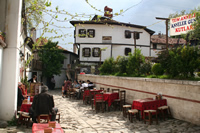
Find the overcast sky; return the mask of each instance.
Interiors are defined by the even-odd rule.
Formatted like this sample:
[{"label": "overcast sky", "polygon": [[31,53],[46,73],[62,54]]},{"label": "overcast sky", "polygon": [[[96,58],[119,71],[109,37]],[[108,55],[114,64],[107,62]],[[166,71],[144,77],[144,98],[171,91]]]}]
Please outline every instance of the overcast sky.
[{"label": "overcast sky", "polygon": [[[154,18],[157,17],[161,17],[166,18],[172,13],[179,12],[183,10],[189,11],[200,6],[200,0],[88,0],[91,5],[100,10],[103,11],[105,6],[111,7],[113,9],[113,13],[119,13],[121,9],[122,10],[125,11],[122,15],[113,17],[114,20],[121,22],[129,23],[139,25],[146,26],[150,29],[156,32],[155,34],[158,34],[160,32],[165,34],[165,21],[161,21]],[[52,5],[51,7],[54,11],[56,6],[58,6],[60,10],[65,10],[72,14],[78,13],[78,14],[82,13],[95,15],[95,14],[99,15],[103,15],[103,13],[95,10],[90,7],[85,1],[86,0],[52,0]],[[62,23],[55,22],[56,25],[68,27],[70,28],[64,29],[60,32],[57,34],[64,34],[61,32],[63,32],[70,35],[63,39],[65,40],[59,39],[55,39],[52,41],[59,41],[59,45],[68,50],[72,51],[72,44],[69,43],[74,43],[73,32],[75,28],[68,22]],[[66,17],[71,20],[71,17],[64,15],[66,16],[59,16],[57,17],[63,19]],[[38,30],[37,35],[39,36],[42,32]],[[47,20],[51,18],[45,16],[46,21]],[[80,20],[86,20],[89,18],[83,18]],[[45,35],[47,36],[51,36],[53,35],[47,34]],[[124,10],[129,9],[126,11]]]}]

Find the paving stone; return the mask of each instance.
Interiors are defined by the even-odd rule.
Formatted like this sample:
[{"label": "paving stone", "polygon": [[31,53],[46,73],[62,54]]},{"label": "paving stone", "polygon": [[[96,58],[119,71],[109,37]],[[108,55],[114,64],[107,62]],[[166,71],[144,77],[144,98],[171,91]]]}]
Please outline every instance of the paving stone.
[{"label": "paving stone", "polygon": [[7,133],[7,129],[1,129],[0,127],[0,133]]},{"label": "paving stone", "polygon": [[150,133],[146,130],[141,130],[143,131],[137,131],[134,133]]},{"label": "paving stone", "polygon": [[0,128],[6,128],[8,124],[7,121],[0,120]]},{"label": "paving stone", "polygon": [[149,132],[157,132],[159,131],[155,128],[151,129],[148,129]]},{"label": "paving stone", "polygon": [[171,133],[171,130],[169,129],[164,129],[160,130],[160,133]]}]

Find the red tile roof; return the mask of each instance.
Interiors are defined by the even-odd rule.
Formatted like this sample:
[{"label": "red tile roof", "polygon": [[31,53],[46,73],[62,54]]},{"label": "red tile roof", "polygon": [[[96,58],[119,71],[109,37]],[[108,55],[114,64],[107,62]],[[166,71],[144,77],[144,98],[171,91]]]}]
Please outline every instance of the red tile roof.
[{"label": "red tile roof", "polygon": [[[166,44],[166,35],[160,34],[162,35],[152,35],[151,37],[151,41],[152,43],[161,44]],[[168,37],[168,44],[186,44],[186,40],[182,39],[184,38],[177,39],[179,38],[172,38]]]}]

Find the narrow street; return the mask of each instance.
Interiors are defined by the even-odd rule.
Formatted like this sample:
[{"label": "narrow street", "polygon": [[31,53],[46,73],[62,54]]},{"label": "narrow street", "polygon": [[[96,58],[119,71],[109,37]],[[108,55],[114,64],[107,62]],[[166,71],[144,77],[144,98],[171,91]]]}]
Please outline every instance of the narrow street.
[{"label": "narrow street", "polygon": [[[200,126],[197,126],[190,123],[175,119],[170,119],[163,121],[159,120],[159,124],[157,126],[154,121],[153,125],[144,124],[144,122],[143,121],[139,121],[134,119],[133,123],[130,123],[128,119],[124,118],[123,119],[122,112],[118,111],[113,111],[102,113],[101,112],[97,113],[93,110],[92,111],[91,106],[83,104],[82,100],[78,100],[66,98],[62,98],[61,95],[61,91],[59,90],[52,90],[54,91],[49,91],[49,93],[53,94],[56,107],[58,107],[59,111],[61,115],[61,123],[60,121],[61,126],[65,132],[66,133],[199,133],[200,131]],[[9,133],[19,132],[20,133],[24,132],[27,133],[31,132],[31,127],[27,128],[23,125],[19,126],[21,127],[9,127],[5,130],[6,129],[0,129],[0,133],[8,132]]]}]

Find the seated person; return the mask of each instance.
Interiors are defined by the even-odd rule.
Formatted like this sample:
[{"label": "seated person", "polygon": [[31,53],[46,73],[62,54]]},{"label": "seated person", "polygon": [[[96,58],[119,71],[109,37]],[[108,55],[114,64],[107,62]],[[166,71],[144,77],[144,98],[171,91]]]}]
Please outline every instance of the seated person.
[{"label": "seated person", "polygon": [[83,81],[80,80],[79,83],[80,87],[77,97],[77,99],[80,99],[82,91],[83,91],[85,87],[88,87],[88,84]]},{"label": "seated person", "polygon": [[69,93],[70,89],[72,86],[71,79],[69,79],[65,82],[64,89],[64,94],[66,97]]},{"label": "seated person", "polygon": [[75,92],[79,92],[80,87],[80,83],[79,85],[78,83],[75,79],[74,81],[73,87],[72,91]]},{"label": "seated person", "polygon": [[94,84],[89,80],[87,80],[88,85],[88,89],[93,89],[94,88]]},{"label": "seated person", "polygon": [[48,89],[49,88],[45,85],[41,86],[41,93],[34,96],[34,97],[33,101],[32,106],[29,112],[32,117],[33,122],[36,122],[37,124],[36,117],[42,114],[47,114],[51,115],[51,121],[55,121],[57,112],[58,112],[58,109],[56,108],[54,108],[54,101],[53,96],[47,93]]},{"label": "seated person", "polygon": [[88,83],[85,83],[85,81],[82,81],[82,85],[81,83],[80,89],[83,89],[88,87]]},{"label": "seated person", "polygon": [[27,90],[25,86],[25,85],[22,84],[20,90],[21,88],[22,94],[24,97],[27,97]]}]

